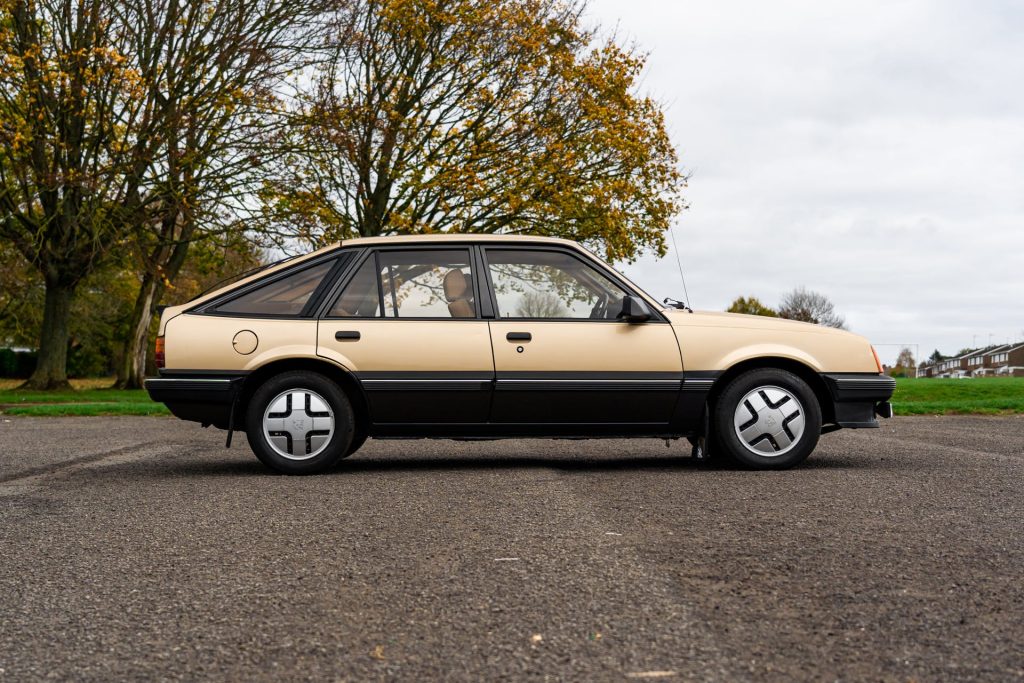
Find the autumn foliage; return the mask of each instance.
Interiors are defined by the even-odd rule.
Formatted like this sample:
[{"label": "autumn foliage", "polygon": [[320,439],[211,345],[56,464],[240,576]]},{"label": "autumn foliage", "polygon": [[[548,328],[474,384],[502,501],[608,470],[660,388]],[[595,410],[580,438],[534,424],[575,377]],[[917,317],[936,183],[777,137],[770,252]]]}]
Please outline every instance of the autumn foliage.
[{"label": "autumn foliage", "polygon": [[396,233],[443,232],[534,233],[575,239],[597,247],[612,259],[631,259],[643,250],[665,251],[664,232],[681,207],[682,178],[658,103],[635,92],[644,57],[585,27],[581,4],[549,0],[454,0],[448,1],[356,0],[348,4],[332,27],[332,58],[318,68],[294,102],[285,144],[289,151],[263,193],[278,229],[316,243],[351,237]]},{"label": "autumn foliage", "polygon": [[[122,385],[139,385],[157,304],[176,297],[175,281],[219,239],[238,244],[240,232],[256,244],[292,248],[363,235],[438,232],[530,233],[578,239],[616,261],[665,250],[665,232],[681,208],[684,182],[659,104],[637,90],[646,56],[588,23],[582,0],[0,0],[0,262],[15,257],[29,275],[12,278],[46,290],[38,329],[39,362],[29,384],[36,388],[65,387],[70,319],[83,282],[111,270],[127,298],[116,367]],[[0,310],[27,310],[18,293],[3,293]],[[14,338],[0,320],[0,343]]]}]

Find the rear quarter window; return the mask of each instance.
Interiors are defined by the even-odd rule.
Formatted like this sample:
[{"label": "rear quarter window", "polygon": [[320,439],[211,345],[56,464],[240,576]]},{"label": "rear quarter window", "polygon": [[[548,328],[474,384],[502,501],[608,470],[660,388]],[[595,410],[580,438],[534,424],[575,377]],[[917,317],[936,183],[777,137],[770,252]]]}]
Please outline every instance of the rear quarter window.
[{"label": "rear quarter window", "polygon": [[265,316],[295,316],[299,315],[335,264],[334,258],[315,265],[304,268],[244,293],[216,306],[212,311],[217,313],[246,314]]}]

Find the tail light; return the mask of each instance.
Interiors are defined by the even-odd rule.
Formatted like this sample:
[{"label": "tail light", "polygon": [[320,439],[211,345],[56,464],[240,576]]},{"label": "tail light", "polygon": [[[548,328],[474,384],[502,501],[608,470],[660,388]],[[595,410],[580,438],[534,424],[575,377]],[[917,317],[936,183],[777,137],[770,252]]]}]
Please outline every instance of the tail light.
[{"label": "tail light", "polygon": [[875,350],[873,346],[871,348],[874,359],[876,363],[877,371],[878,369],[879,374],[883,374],[883,367],[876,350]]},{"label": "tail light", "polygon": [[165,367],[165,340],[163,336],[157,336],[155,344],[155,351],[154,356],[155,364],[158,369],[161,369]]}]

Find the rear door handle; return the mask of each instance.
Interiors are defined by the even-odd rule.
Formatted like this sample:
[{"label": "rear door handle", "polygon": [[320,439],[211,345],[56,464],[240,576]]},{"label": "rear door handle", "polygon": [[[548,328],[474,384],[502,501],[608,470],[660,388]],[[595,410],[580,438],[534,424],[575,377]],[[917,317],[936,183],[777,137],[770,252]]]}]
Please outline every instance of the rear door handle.
[{"label": "rear door handle", "polygon": [[506,334],[506,339],[511,342],[516,341],[528,341],[532,340],[532,334],[528,332],[510,332]]},{"label": "rear door handle", "polygon": [[344,341],[348,340],[355,341],[359,340],[361,337],[361,333],[358,331],[339,331],[335,333],[335,339],[339,341]]}]

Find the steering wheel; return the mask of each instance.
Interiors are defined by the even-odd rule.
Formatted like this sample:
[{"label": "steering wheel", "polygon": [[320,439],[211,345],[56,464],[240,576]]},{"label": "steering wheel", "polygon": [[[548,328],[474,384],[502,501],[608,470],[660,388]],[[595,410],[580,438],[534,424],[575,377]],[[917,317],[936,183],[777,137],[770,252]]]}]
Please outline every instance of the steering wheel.
[{"label": "steering wheel", "polygon": [[590,312],[589,319],[606,319],[608,311],[609,295],[606,293],[601,295]]}]

